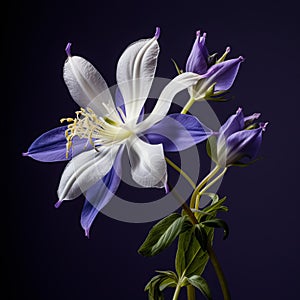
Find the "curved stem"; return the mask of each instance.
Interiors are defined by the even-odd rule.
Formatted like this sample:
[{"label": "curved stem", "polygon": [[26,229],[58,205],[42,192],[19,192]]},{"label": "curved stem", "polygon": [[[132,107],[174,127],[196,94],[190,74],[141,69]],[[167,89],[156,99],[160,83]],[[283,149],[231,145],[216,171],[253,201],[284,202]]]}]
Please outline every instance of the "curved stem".
[{"label": "curved stem", "polygon": [[186,175],[188,174],[186,173],[173,162],[169,159],[170,158],[165,157],[166,162],[174,169],[184,177],[192,187],[194,189],[196,188],[196,184],[194,182],[189,176],[190,175]]},{"label": "curved stem", "polygon": [[191,285],[188,285],[187,288],[187,299],[190,300],[196,300],[196,298],[195,287]]},{"label": "curved stem", "polygon": [[220,167],[216,165],[214,169],[201,181],[194,191],[191,197],[190,206],[192,208],[196,207],[195,206],[195,204],[196,198],[199,193],[199,192],[210,179],[219,171]]},{"label": "curved stem", "polygon": [[181,114],[186,114],[191,107],[195,101],[195,100],[192,96],[184,107],[181,112]]},{"label": "curved stem", "polygon": [[180,284],[177,284],[174,294],[172,300],[177,300],[178,299],[181,288]]},{"label": "curved stem", "polygon": [[220,284],[224,299],[225,300],[230,300],[231,298],[230,294],[226,281],[225,277],[219,262],[214,251],[213,250],[212,246],[208,243],[207,247],[207,251],[209,255],[210,259],[215,271],[218,278],[218,280]]},{"label": "curved stem", "polygon": [[202,194],[203,196],[203,192],[204,193],[213,185],[219,180],[223,177],[227,170],[227,168],[223,168],[225,169],[216,177],[201,190],[198,194],[197,196],[196,194],[195,204],[194,208],[197,209],[199,208],[200,202],[200,198]]}]

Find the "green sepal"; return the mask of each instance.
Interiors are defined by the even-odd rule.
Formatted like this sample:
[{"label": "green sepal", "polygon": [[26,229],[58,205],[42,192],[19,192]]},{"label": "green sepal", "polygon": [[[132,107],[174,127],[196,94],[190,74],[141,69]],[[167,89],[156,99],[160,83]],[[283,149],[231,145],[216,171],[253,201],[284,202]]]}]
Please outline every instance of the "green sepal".
[{"label": "green sepal", "polygon": [[207,90],[205,94],[204,98],[207,99],[213,96],[214,95],[215,87],[215,86],[217,82],[214,82]]},{"label": "green sepal", "polygon": [[229,166],[242,167],[247,167],[255,163],[259,160],[263,158],[257,158],[255,159],[254,159],[246,163],[240,162],[238,161],[229,165]]},{"label": "green sepal", "polygon": [[207,298],[205,299],[211,300],[212,298],[210,290],[208,285],[205,279],[202,277],[198,275],[194,275],[188,278],[187,279],[187,280],[190,284],[196,288],[201,291],[201,293]]},{"label": "green sepal", "polygon": [[150,231],[144,242],[138,250],[138,254],[139,253],[144,256],[153,256],[159,253],[169,246],[176,238],[179,234],[185,231],[192,226],[189,220],[188,216],[181,216],[180,214],[174,213],[165,218],[157,223]]},{"label": "green sepal", "polygon": [[179,75],[183,73],[183,70],[180,69],[174,59],[171,59],[175,67],[177,72]]},{"label": "green sepal", "polygon": [[201,224],[197,224],[196,226],[195,224],[195,236],[199,243],[201,247],[205,252],[207,248],[208,239],[208,236],[205,229]]},{"label": "green sepal", "polygon": [[228,237],[229,233],[229,228],[227,224],[224,220],[216,218],[215,219],[207,220],[200,223],[208,227],[217,228],[223,228],[224,232],[223,240],[224,238],[224,240]]},{"label": "green sepal", "polygon": [[207,60],[208,62],[208,67],[209,69],[212,65],[216,64],[217,60],[217,57],[218,53],[214,53],[211,55],[209,55]]},{"label": "green sepal", "polygon": [[228,101],[233,98],[231,97],[226,97],[224,96],[228,94],[228,91],[226,90],[215,91],[215,87],[217,83],[218,82],[214,82],[206,91],[204,97],[205,100],[209,101],[224,102]]}]

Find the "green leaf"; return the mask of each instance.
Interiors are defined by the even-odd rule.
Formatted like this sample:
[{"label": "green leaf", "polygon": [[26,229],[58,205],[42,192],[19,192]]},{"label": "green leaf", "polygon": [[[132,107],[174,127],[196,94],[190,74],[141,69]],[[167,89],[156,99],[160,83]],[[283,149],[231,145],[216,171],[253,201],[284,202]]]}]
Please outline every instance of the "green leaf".
[{"label": "green leaf", "polygon": [[207,213],[216,212],[219,210],[228,211],[228,208],[227,207],[222,205],[226,199],[226,197],[222,197],[224,198],[220,199],[216,202],[212,201],[211,205],[208,206],[203,209],[203,211]]},{"label": "green leaf", "polygon": [[186,230],[192,226],[187,216],[181,216],[180,214],[174,213],[167,217],[162,220],[155,225],[153,227],[150,231],[145,241],[138,250],[139,253],[144,256],[153,256],[159,253],[169,246],[175,239],[178,235]]},{"label": "green leaf", "polygon": [[175,273],[171,271],[156,271],[159,272],[159,275],[154,276],[148,283],[145,288],[145,291],[148,291],[148,296],[149,300],[163,300],[164,298],[162,291],[168,287],[176,287],[178,281],[177,277]]},{"label": "green leaf", "polygon": [[175,280],[171,278],[166,278],[164,279],[160,282],[159,287],[160,291],[162,291],[167,288],[170,287],[176,287],[177,285],[177,281],[173,281]]},{"label": "green leaf", "polygon": [[187,279],[189,283],[201,291],[202,294],[209,300],[213,299],[212,298],[210,290],[208,285],[205,279],[198,275],[194,275],[188,278]]},{"label": "green leaf", "polygon": [[228,236],[229,232],[229,228],[227,224],[224,220],[216,218],[216,219],[207,220],[202,222],[201,224],[202,224],[209,227],[216,228],[223,228],[224,230],[224,234],[223,239],[225,240]]},{"label": "green leaf", "polygon": [[163,300],[164,298],[164,297],[159,287],[161,282],[167,277],[164,275],[157,275],[152,278],[146,286],[144,291],[148,291],[148,296],[149,300]]},{"label": "green leaf", "polygon": [[158,274],[160,275],[157,275],[152,278],[151,279],[147,284],[144,289],[145,291],[149,290],[152,285],[156,283],[155,282],[160,280],[164,278],[166,276],[164,275]]},{"label": "green leaf", "polygon": [[217,163],[217,137],[213,135],[207,139],[206,146],[206,150],[208,155],[213,161]]},{"label": "green leaf", "polygon": [[208,238],[205,228],[204,228],[199,224],[198,223],[195,227],[195,236],[199,243],[202,249],[206,251],[207,248]]},{"label": "green leaf", "polygon": [[[178,247],[176,255],[175,263],[176,271],[180,278],[184,272],[186,276],[190,276],[196,274],[201,275],[204,270],[209,258],[207,252],[202,249],[195,235],[194,228],[193,228],[181,234],[180,235],[178,241]],[[214,229],[210,227],[207,231],[209,241],[212,242]]]},{"label": "green leaf", "polygon": [[173,279],[177,284],[178,279],[177,274],[172,271],[163,271],[157,270],[156,272],[163,275],[168,276],[166,277]]},{"label": "green leaf", "polygon": [[211,205],[212,205],[218,202],[219,201],[219,197],[218,194],[214,193],[205,193],[202,195],[206,195],[207,196],[212,200]]}]

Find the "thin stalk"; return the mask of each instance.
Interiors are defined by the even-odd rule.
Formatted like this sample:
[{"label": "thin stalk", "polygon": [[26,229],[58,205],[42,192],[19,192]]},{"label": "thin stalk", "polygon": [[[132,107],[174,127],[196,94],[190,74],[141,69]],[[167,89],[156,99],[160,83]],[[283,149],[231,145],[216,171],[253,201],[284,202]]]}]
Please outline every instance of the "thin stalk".
[{"label": "thin stalk", "polygon": [[177,300],[178,299],[181,288],[180,284],[178,283],[175,290],[172,300]]},{"label": "thin stalk", "polygon": [[166,162],[174,169],[183,176],[192,187],[194,189],[196,188],[196,184],[194,182],[189,176],[190,175],[186,175],[188,174],[186,173],[173,162],[169,159],[170,158],[165,157]]},{"label": "thin stalk", "polygon": [[223,168],[225,169],[216,177],[201,190],[196,197],[195,205],[194,208],[197,209],[199,208],[200,202],[200,198],[202,194],[203,196],[203,192],[204,193],[219,180],[223,177],[227,170],[227,168]]},{"label": "thin stalk", "polygon": [[209,255],[210,259],[215,271],[218,278],[219,284],[220,284],[223,295],[224,300],[230,300],[231,298],[230,294],[225,277],[219,262],[213,249],[211,245],[208,243],[207,247],[207,251]]},{"label": "thin stalk", "polygon": [[188,285],[187,288],[187,299],[190,300],[196,300],[196,298],[195,287],[191,285]]},{"label": "thin stalk", "polygon": [[192,208],[196,207],[195,206],[195,203],[197,196],[199,193],[199,192],[212,177],[219,171],[220,167],[216,165],[212,171],[201,181],[194,191],[191,197],[190,206]]},{"label": "thin stalk", "polygon": [[167,183],[168,186],[170,191],[172,192],[174,196],[178,201],[181,204],[182,208],[190,218],[193,224],[197,224],[198,222],[195,216],[189,207],[186,203],[185,201],[177,191],[172,187],[170,183]]},{"label": "thin stalk", "polygon": [[184,107],[181,112],[181,114],[186,114],[194,103],[195,101],[195,100],[192,96]]}]

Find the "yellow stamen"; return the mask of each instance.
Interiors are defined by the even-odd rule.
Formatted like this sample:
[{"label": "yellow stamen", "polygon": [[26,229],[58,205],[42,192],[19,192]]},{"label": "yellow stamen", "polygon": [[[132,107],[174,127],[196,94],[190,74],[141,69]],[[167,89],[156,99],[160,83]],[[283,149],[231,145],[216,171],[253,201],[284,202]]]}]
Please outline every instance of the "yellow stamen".
[{"label": "yellow stamen", "polygon": [[63,122],[65,121],[69,123],[67,128],[65,132],[66,142],[66,158],[70,157],[69,156],[69,152],[72,146],[74,137],[77,136],[81,139],[84,138],[98,151],[96,148],[102,145],[110,145],[121,142],[132,134],[129,130],[124,127],[124,124],[120,124],[116,121],[108,117],[98,117],[91,108],[80,108],[80,110],[75,112],[77,118],[63,118],[59,121]]}]

